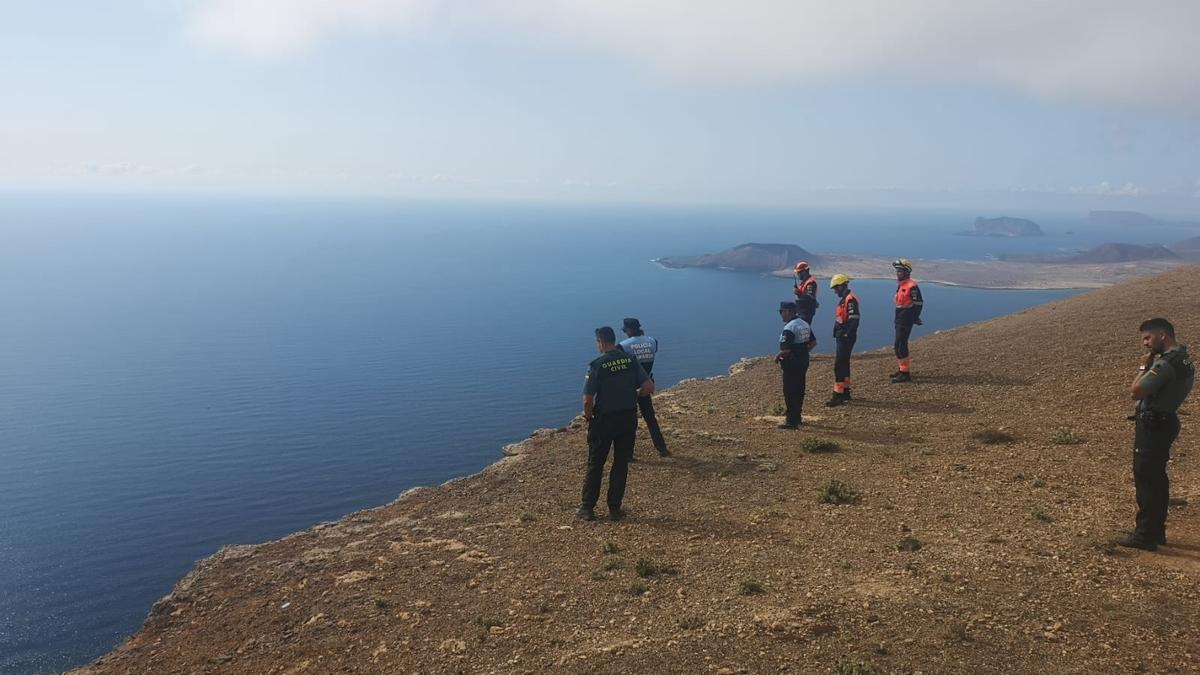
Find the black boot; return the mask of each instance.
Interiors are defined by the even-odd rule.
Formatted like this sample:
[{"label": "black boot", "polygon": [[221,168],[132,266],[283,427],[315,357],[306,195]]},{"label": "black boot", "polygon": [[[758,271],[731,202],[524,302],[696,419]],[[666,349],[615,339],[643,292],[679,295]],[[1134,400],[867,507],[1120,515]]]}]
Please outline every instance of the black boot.
[{"label": "black boot", "polygon": [[900,383],[911,382],[912,380],[911,374],[907,372],[899,372],[890,379],[891,383]]},{"label": "black boot", "polygon": [[1149,551],[1156,551],[1158,544],[1154,540],[1142,536],[1134,531],[1117,542],[1119,546],[1144,550]]},{"label": "black boot", "polygon": [[825,402],[825,407],[834,407],[842,405],[847,402],[847,400],[844,393],[840,392],[834,392],[831,398]]}]

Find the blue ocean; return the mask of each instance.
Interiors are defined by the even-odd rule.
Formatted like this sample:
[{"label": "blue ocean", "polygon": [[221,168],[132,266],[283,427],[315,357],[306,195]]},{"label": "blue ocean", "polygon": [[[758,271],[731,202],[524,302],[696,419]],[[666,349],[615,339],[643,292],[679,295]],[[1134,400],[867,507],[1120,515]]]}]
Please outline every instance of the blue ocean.
[{"label": "blue ocean", "polygon": [[[260,542],[389,501],[405,490],[477,471],[498,458],[500,448],[540,427],[562,426],[577,413],[584,368],[594,355],[593,328],[635,315],[663,345],[655,371],[661,388],[685,378],[719,375],[742,356],[772,353],[780,327],[776,303],[791,296],[788,279],[706,270],[666,270],[650,261],[659,256],[710,252],[748,241],[794,243],[816,252],[971,258],[1008,253],[1045,253],[1112,240],[1169,242],[1189,236],[1185,231],[1109,233],[1081,224],[1079,214],[1032,214],[1049,234],[1034,241],[953,237],[979,213],[398,202],[225,197],[15,193],[0,197],[0,673],[67,669],[101,655],[137,629],[153,603],[199,560],[224,545]],[[925,333],[1016,311],[1071,293],[991,291],[925,285]],[[891,344],[891,282],[863,280],[854,284],[864,309],[860,350]],[[828,349],[834,301],[826,287],[815,325],[822,349]]]}]

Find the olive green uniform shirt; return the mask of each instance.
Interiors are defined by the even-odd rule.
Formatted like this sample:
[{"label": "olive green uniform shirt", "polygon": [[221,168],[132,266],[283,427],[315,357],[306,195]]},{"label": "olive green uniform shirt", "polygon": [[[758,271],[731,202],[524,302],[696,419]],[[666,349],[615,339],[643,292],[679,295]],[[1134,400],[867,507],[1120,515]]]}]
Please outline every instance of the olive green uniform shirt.
[{"label": "olive green uniform shirt", "polygon": [[597,415],[637,409],[638,390],[649,378],[637,358],[618,349],[603,354],[591,362],[583,393],[595,396],[593,411]]},{"label": "olive green uniform shirt", "polygon": [[1148,394],[1138,405],[1138,411],[1150,411],[1160,413],[1175,413],[1186,398],[1194,383],[1194,367],[1185,347],[1179,345],[1159,355],[1137,384]]}]

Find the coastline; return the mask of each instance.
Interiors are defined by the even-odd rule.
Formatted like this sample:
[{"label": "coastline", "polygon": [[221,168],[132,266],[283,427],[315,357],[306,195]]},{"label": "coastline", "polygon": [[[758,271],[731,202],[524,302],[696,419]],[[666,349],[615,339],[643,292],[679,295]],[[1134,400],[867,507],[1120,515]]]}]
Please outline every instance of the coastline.
[{"label": "coastline", "polygon": [[[1065,264],[1000,261],[942,260],[915,260],[914,276],[922,283],[986,290],[1093,290],[1195,264],[1191,261],[1144,261],[1104,264],[1079,263]],[[865,256],[824,255],[811,264],[813,273],[823,278],[838,273],[848,274],[852,279],[894,280],[890,259]],[[664,264],[660,257],[650,261],[665,270],[702,269],[724,272],[747,272],[728,268],[695,267]],[[792,271],[784,269],[757,273],[780,278],[792,278]]]},{"label": "coastline", "polygon": [[[799,480],[803,483],[828,474],[818,468],[815,474],[810,463],[821,458],[810,457],[801,462],[806,468],[796,467],[800,474],[788,468],[793,459],[786,451],[781,455],[768,439],[778,436],[771,431],[754,427],[754,422],[748,420],[752,410],[765,410],[765,402],[758,401],[729,420],[711,420],[717,426],[711,430],[689,430],[693,426],[710,417],[714,405],[721,407],[741,402],[748,396],[761,395],[761,384],[774,382],[778,376],[764,357],[740,359],[729,367],[728,374],[700,380],[685,380],[659,394],[661,416],[670,422],[672,442],[678,444],[686,441],[690,446],[687,455],[670,462],[654,459],[643,459],[637,466],[637,476],[631,479],[635,487],[649,483],[648,487],[654,487],[652,503],[639,503],[634,520],[618,529],[599,530],[593,535],[589,535],[569,518],[571,511],[560,509],[564,495],[554,494],[547,497],[547,489],[561,491],[562,487],[554,482],[563,472],[561,453],[564,448],[573,448],[579,444],[583,425],[578,416],[566,426],[558,429],[539,429],[523,440],[500,449],[502,456],[477,473],[451,479],[432,487],[424,486],[411,488],[401,493],[395,500],[374,508],[351,513],[335,521],[320,524],[276,540],[245,546],[224,547],[212,556],[199,562],[194,570],[182,579],[173,591],[155,604],[141,630],[106,656],[76,672],[124,672],[128,669],[151,672],[151,667],[168,663],[171,658],[182,657],[170,655],[168,647],[179,640],[189,640],[194,631],[199,630],[206,635],[197,644],[206,646],[205,658],[211,663],[238,664],[237,671],[252,672],[267,661],[247,661],[254,657],[258,643],[252,643],[249,647],[245,647],[245,635],[252,635],[279,620],[275,617],[283,615],[277,608],[288,609],[288,605],[302,601],[292,598],[292,593],[301,594],[309,579],[324,578],[329,580],[327,588],[336,595],[353,591],[364,585],[376,583],[386,579],[396,579],[390,583],[388,593],[401,593],[406,600],[402,602],[388,600],[389,605],[397,608],[386,621],[389,626],[400,616],[399,623],[406,626],[410,624],[422,635],[432,635],[428,647],[409,643],[408,648],[417,651],[401,652],[407,638],[398,637],[378,645],[364,645],[371,658],[369,670],[383,670],[399,665],[388,658],[400,658],[405,667],[431,667],[434,658],[447,659],[446,666],[456,668],[472,665],[479,667],[510,669],[516,665],[489,655],[488,643],[508,645],[512,638],[529,637],[524,628],[517,629],[518,620],[506,618],[501,626],[490,626],[484,630],[491,636],[474,645],[470,638],[461,639],[462,631],[454,632],[449,626],[460,624],[467,626],[467,632],[472,631],[473,612],[484,611],[489,602],[488,597],[513,598],[521,597],[516,589],[523,589],[522,593],[547,594],[551,598],[560,597],[553,594],[562,592],[562,586],[556,583],[565,575],[572,579],[581,572],[578,566],[567,561],[579,559],[595,561],[599,556],[593,552],[597,545],[595,537],[615,537],[622,531],[632,539],[620,543],[621,547],[636,549],[644,546],[656,556],[665,556],[681,566],[680,577],[690,579],[693,585],[712,582],[692,566],[700,564],[687,557],[681,557],[683,551],[687,551],[699,558],[704,558],[705,550],[696,550],[693,544],[698,541],[702,542],[714,537],[720,542],[726,537],[733,537],[727,541],[740,542],[751,532],[759,532],[745,542],[760,541],[762,523],[773,523],[768,532],[784,525],[768,516],[760,523],[763,513],[771,513],[770,509],[784,508],[779,506],[756,505],[764,497],[742,492],[740,487],[732,492],[724,489],[726,499],[751,500],[731,514],[720,507],[715,515],[707,512],[697,517],[691,513],[684,527],[669,524],[672,520],[662,520],[679,508],[678,502],[690,491],[683,485],[672,487],[679,478],[678,471],[705,486],[715,479],[720,485],[727,481],[734,481],[736,485],[745,487],[765,481],[782,480],[785,486]],[[981,560],[986,562],[1000,550],[996,545],[984,543],[982,547],[961,540],[961,527],[978,528],[979,524],[970,519],[956,528],[946,530],[936,525],[936,512],[922,518],[920,506],[907,507],[907,491],[887,493],[887,502],[880,501],[891,483],[896,488],[915,479],[902,468],[908,463],[893,468],[903,470],[898,476],[907,476],[902,479],[890,473],[892,469],[877,466],[878,462],[895,463],[890,457],[891,448],[895,442],[884,436],[877,436],[882,430],[872,430],[869,419],[867,426],[837,427],[837,431],[828,425],[835,424],[845,412],[829,413],[817,408],[811,416],[820,433],[831,433],[853,445],[856,451],[841,458],[832,457],[818,467],[829,463],[830,469],[840,463],[857,459],[870,460],[871,470],[885,474],[872,479],[880,482],[867,494],[874,495],[867,505],[857,511],[823,510],[812,526],[834,525],[842,528],[851,527],[867,541],[877,541],[882,532],[895,531],[894,514],[901,516],[912,526],[921,531],[921,539],[942,541],[942,546],[964,549],[968,564],[979,565]],[[1052,428],[1044,425],[1061,424],[1056,411],[1029,411],[1026,415],[1009,418],[1006,414],[1021,407],[990,408],[990,404],[973,402],[972,396],[998,395],[1006,401],[1010,391],[1022,396],[1028,392],[1018,381],[991,382],[988,378],[996,378],[990,362],[975,364],[988,373],[978,386],[972,387],[970,396],[955,398],[956,403],[952,405],[922,399],[915,402],[916,410],[922,413],[921,417],[935,416],[940,420],[952,422],[964,410],[973,406],[986,416],[986,424],[1009,424],[1025,437],[1037,434],[1033,429]],[[607,646],[611,641],[605,642],[602,635],[589,638],[575,638],[582,643],[553,648],[543,641],[533,645],[534,652],[547,652],[549,660],[533,661],[534,654],[521,651],[519,646],[505,646],[507,657],[524,659],[524,665],[536,664],[540,667],[562,668],[570,664],[574,667],[582,667],[590,657],[601,657],[618,660],[640,653],[640,658],[653,660],[654,656],[645,653],[647,648],[664,651],[678,660],[665,662],[682,668],[696,665],[696,655],[679,653],[677,644],[674,649],[666,642],[649,641],[633,638],[619,643],[625,646],[613,650]],[[1023,324],[1031,322],[1038,326],[1050,326],[1049,330],[1070,331],[1064,326],[1046,322],[1045,317],[1054,316],[1055,305],[1074,307],[1082,305],[1084,301],[1063,301],[985,322],[963,326],[922,337],[914,346],[941,348],[960,342],[994,342],[1017,348],[1025,348],[1024,344],[1007,338],[1002,332],[1014,326],[1020,328],[1017,333],[1023,332]],[[779,634],[790,635],[794,628],[788,627],[778,629],[774,627],[781,620],[785,626],[792,626],[786,616],[791,610],[778,608],[754,610],[769,618],[762,620],[757,619],[743,623],[729,617],[710,620],[714,626],[729,626],[731,631],[701,629],[698,636],[710,641],[714,637],[735,640],[750,639],[753,644],[737,662],[744,663],[753,658],[751,651],[766,649],[771,652]],[[237,604],[249,603],[253,606],[246,609],[254,619],[266,621],[262,626],[255,625],[236,631],[234,636],[214,638],[210,633],[220,636],[225,634],[221,627],[207,625],[217,619],[196,608],[202,604],[221,608],[231,602]],[[922,448],[933,442],[931,434],[944,433],[947,429],[927,430],[928,419],[916,419],[917,428],[903,432],[904,444],[913,447],[902,454],[917,457],[920,464],[930,463],[929,457],[949,452],[948,458],[959,462],[967,460],[958,457],[963,451],[954,450],[954,441],[934,455],[924,455]],[[333,609],[324,606],[327,602],[322,595],[306,601],[311,605],[296,619],[288,619],[290,626],[294,621],[298,631],[313,631],[330,622],[350,621],[351,626],[366,620],[361,618],[335,620],[340,615]],[[860,621],[859,611],[847,608],[846,628],[832,633],[814,633],[802,639],[803,643],[835,642],[843,637],[852,638],[852,642],[861,640],[863,631],[870,633],[872,625],[879,626],[879,620],[871,622],[865,609],[861,615],[868,618]],[[656,600],[650,604],[628,600],[628,593],[620,603],[634,602],[634,614],[651,610],[657,603],[667,605],[668,614],[683,611],[678,606],[693,604],[699,600],[698,596],[720,598],[723,593],[706,588],[704,592],[695,588],[685,593],[685,588],[680,586],[679,591]],[[1065,566],[1079,564],[1087,570],[1095,566],[1094,556],[1098,555],[1090,547],[1090,540],[1073,545],[1055,541],[1042,544],[1056,550],[1055,561],[1061,555]],[[1062,456],[1046,458],[1046,464],[1039,467],[1049,481],[1064,480],[1064,485],[1070,484],[1073,468],[1071,463],[1083,457],[1077,452],[1072,453],[1061,447]],[[333,661],[321,666],[301,652],[307,648],[300,645],[288,646],[292,642],[285,640],[272,649],[282,649],[284,654],[297,650],[293,655],[278,663],[282,665],[290,658],[295,664],[310,664],[292,672],[302,672],[310,668],[333,667]],[[440,599],[443,594],[462,593],[465,589],[451,590],[457,577],[465,574],[473,576],[465,586],[467,595],[453,595],[463,601],[479,603],[479,609],[454,610],[453,601]],[[859,355],[860,367],[870,373],[876,370],[882,371],[887,367],[886,350],[877,350]],[[1009,453],[1006,457],[1002,455],[986,460],[990,462],[999,462],[997,476],[1012,476],[1014,471],[1023,471],[1021,458]],[[894,596],[889,593],[880,594],[872,592],[865,601],[875,613],[887,617],[889,603],[898,602],[901,596]],[[1054,648],[1048,651],[1030,646],[1030,652],[1038,661],[1052,668],[1059,643],[1071,640],[1068,633],[1045,646]],[[928,389],[956,388],[954,381],[947,379],[949,375],[939,372],[928,372],[929,384],[924,386]],[[1098,511],[1111,514],[1114,504],[1124,506],[1116,499],[1127,497],[1122,491],[1107,488],[1101,496],[1114,503],[1103,502],[1104,508],[1097,507]],[[1126,430],[1123,425],[1106,419],[1092,427],[1094,434],[1122,433]],[[406,578],[424,580],[416,587],[400,583],[398,578],[401,574],[396,565],[415,567],[417,573]],[[1151,292],[1148,284],[1140,284],[1137,290],[1139,299],[1144,297],[1148,306],[1161,304],[1157,294]],[[1050,351],[1042,355],[1037,345],[1028,346],[1032,353],[1046,359],[1046,365],[1051,365],[1067,355]],[[692,635],[690,629],[682,632],[672,626],[668,631],[679,644],[694,644],[688,641]],[[520,557],[531,555],[537,560],[539,555],[553,557],[553,560],[543,560],[542,565],[547,569],[541,570],[526,567],[530,561]],[[1087,524],[1095,518],[1095,513],[1081,513],[1084,523],[1072,527],[1090,531],[1096,526]],[[496,573],[503,575],[519,574],[518,584],[505,586],[497,578]],[[1170,276],[1173,281],[1186,277],[1189,282],[1197,276],[1194,269],[1190,271],[1180,271]],[[986,609],[997,611],[992,603],[1005,603],[999,596],[992,595],[983,603]],[[865,474],[850,473],[856,485],[870,485]],[[816,595],[820,601],[815,607],[831,601],[825,598],[834,591],[825,588]],[[841,548],[845,548],[847,542],[830,542],[836,558],[842,555]],[[897,580],[880,571],[884,575],[872,584],[897,584]],[[656,584],[668,584],[668,579],[651,583],[652,592],[649,596],[652,600],[659,597]],[[569,478],[574,478],[578,468],[573,461],[564,474]],[[878,393],[872,392],[871,385],[866,384],[867,402],[880,397]],[[786,581],[769,576],[768,583],[774,584],[773,588],[781,588]],[[228,647],[215,648],[212,639],[230,640]],[[454,617],[450,624],[433,616],[445,612]],[[798,603],[803,607],[812,603],[810,589],[810,601],[804,601],[802,591],[799,601],[793,598],[787,602]],[[543,543],[538,547],[530,541],[513,543],[509,540],[514,538],[539,540]],[[823,369],[828,363],[828,357],[820,356],[813,361]],[[872,508],[871,503],[894,503],[893,508],[880,510],[878,505]],[[572,498],[575,486],[573,480],[565,491],[565,498]],[[988,499],[997,500],[1004,492],[995,493],[987,489]],[[536,462],[536,466],[529,467],[530,471],[516,471],[530,461]],[[682,491],[668,500],[662,490]],[[1121,565],[1130,561],[1118,558],[1106,561],[1111,564]],[[337,600],[338,612],[348,612],[343,600]],[[888,522],[880,524],[893,529],[889,530],[870,523],[881,518]],[[1033,453],[1039,450],[1035,447],[1026,447],[1022,444],[1016,448]],[[1010,358],[1020,358],[1019,355],[997,354],[1001,361]],[[279,597],[276,591],[279,585],[291,590]],[[658,479],[660,475],[669,479],[662,483],[649,482],[647,478]],[[1113,657],[1114,652],[1102,652],[1092,658]],[[923,619],[919,613],[915,621],[923,626],[931,619]],[[901,423],[902,417],[884,421],[889,425]],[[743,563],[744,553],[728,553]],[[742,603],[751,603],[752,597],[734,603],[734,609]],[[996,517],[1011,511],[1006,506],[997,512]],[[736,526],[727,520],[734,515],[739,515]],[[531,617],[535,629],[539,625],[536,621],[538,609]],[[709,609],[719,617],[724,617],[723,610]],[[950,569],[957,569],[951,561],[943,560],[941,565],[951,565]],[[1020,640],[1020,630],[1007,640]],[[501,536],[500,541],[488,535],[497,531]],[[852,595],[857,592],[853,583],[847,586]],[[741,654],[737,647],[726,645],[728,650]],[[556,549],[568,546],[565,557]],[[936,511],[947,507],[929,505],[929,509]],[[783,551],[788,555],[797,555],[790,547]],[[351,638],[345,636],[338,638],[338,645]],[[801,632],[808,631],[807,624],[801,621]],[[956,426],[951,430],[955,434],[965,433]],[[165,639],[168,645],[160,650],[158,644]],[[444,578],[444,571],[449,572],[458,569],[453,575]],[[274,576],[273,569],[282,569],[281,576]],[[516,570],[534,569],[533,577],[528,577],[529,572]],[[424,586],[437,587],[438,591],[427,591]],[[261,581],[267,579],[276,580],[264,586]],[[846,559],[858,559],[863,556],[860,550],[857,557],[851,556]],[[1072,587],[1065,592],[1077,593],[1079,589]],[[980,650],[980,658],[986,657],[987,650]],[[762,544],[755,544],[751,550],[760,550]],[[635,663],[641,666],[651,663],[644,660]],[[977,463],[983,460],[980,456],[969,461]],[[900,624],[890,624],[885,617],[883,627]],[[938,657],[927,654],[921,658],[934,659]],[[890,535],[882,534],[883,542],[888,541]],[[588,582],[581,579],[582,588],[586,588]],[[885,453],[874,459],[868,457],[879,453]],[[925,626],[918,631],[928,632],[929,627]],[[1187,602],[1186,607],[1194,607],[1195,603]],[[732,661],[731,655],[720,662]],[[333,652],[327,652],[330,658],[336,658]],[[725,578],[729,573],[722,572],[720,578]],[[999,384],[1005,385],[997,389],[990,389]],[[1080,556],[1091,556],[1081,562]],[[288,599],[284,602],[277,602],[281,597]],[[424,603],[433,602],[433,609]],[[983,583],[982,578],[971,583]],[[500,588],[492,588],[490,584],[497,584]],[[434,599],[424,599],[431,593]],[[1106,475],[1105,484],[1112,479]],[[938,477],[941,473],[935,473],[930,477]],[[693,535],[706,538],[693,539]],[[954,493],[945,496],[953,499]],[[250,578],[250,586],[244,586]],[[160,662],[156,658],[169,659]],[[1064,475],[1055,479],[1059,472]],[[408,654],[401,658],[398,653]],[[497,570],[489,574],[488,569]],[[535,577],[540,581],[529,581]],[[1122,379],[1119,375],[1113,381]],[[818,393],[824,383],[818,386]],[[1183,533],[1189,530],[1179,528]],[[539,571],[547,573],[538,576]],[[796,610],[802,613],[810,610]],[[325,648],[318,644],[315,648]],[[964,571],[956,573],[970,574]]]}]

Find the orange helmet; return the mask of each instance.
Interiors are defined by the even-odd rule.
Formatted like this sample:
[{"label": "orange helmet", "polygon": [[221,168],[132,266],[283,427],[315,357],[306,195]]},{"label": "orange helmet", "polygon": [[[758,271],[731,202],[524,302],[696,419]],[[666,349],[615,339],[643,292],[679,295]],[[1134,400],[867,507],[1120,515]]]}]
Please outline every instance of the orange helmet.
[{"label": "orange helmet", "polygon": [[810,270],[810,264],[804,261],[799,261],[801,262],[796,263],[794,269],[794,273],[798,274],[802,272]]}]

